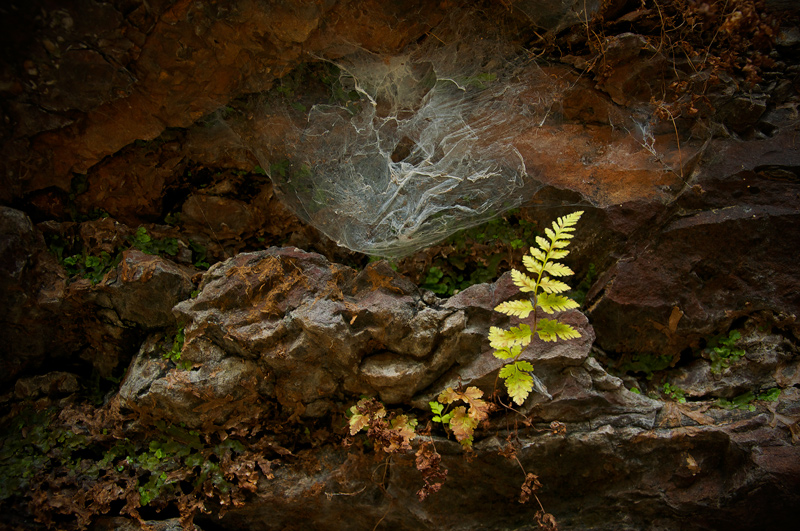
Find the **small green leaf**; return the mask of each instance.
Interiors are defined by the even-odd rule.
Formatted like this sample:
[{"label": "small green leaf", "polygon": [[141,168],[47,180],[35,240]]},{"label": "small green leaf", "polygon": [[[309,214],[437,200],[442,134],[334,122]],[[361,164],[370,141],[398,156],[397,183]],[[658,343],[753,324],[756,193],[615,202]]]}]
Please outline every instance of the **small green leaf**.
[{"label": "small green leaf", "polygon": [[579,333],[572,327],[559,321],[542,318],[537,323],[537,332],[541,340],[555,342],[559,338],[564,340],[573,339],[581,337]]}]

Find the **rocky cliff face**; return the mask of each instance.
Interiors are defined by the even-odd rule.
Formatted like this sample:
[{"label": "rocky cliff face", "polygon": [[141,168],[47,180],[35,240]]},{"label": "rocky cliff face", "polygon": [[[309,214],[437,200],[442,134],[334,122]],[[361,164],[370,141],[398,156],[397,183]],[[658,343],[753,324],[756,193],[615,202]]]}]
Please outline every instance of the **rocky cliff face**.
[{"label": "rocky cliff face", "polygon": [[[474,3],[306,1],[280,2],[38,2],[3,6],[0,249],[3,432],[0,465],[1,525],[13,529],[124,529],[145,523],[164,529],[528,529],[594,529],[787,527],[798,518],[800,386],[798,262],[800,194],[798,15],[781,2],[551,2],[526,0]],[[338,246],[324,235],[325,224],[286,200],[282,160],[265,160],[252,143],[281,147],[295,139],[287,117],[321,101],[357,113],[346,86],[330,80],[329,64],[357,51],[390,61],[420,43],[457,44],[464,61],[479,49],[480,24],[487,24],[515,54],[516,84],[534,69],[546,79],[548,111],[534,124],[476,142],[508,141],[535,185],[509,227],[451,239],[389,265]],[[506,270],[518,266],[531,231],[576,208],[585,211],[568,260],[582,282],[583,307],[560,315],[582,338],[553,343],[535,341],[523,354],[543,386],[518,409],[509,409],[497,376],[501,365],[487,339],[489,328],[510,323],[493,308],[518,294]],[[449,387],[479,387],[494,405],[489,419],[478,425],[471,453],[430,423],[429,402]],[[390,421],[409,414],[420,420],[410,451],[384,452],[374,436],[348,435],[347,412],[364,395],[385,403]],[[509,118],[507,106],[491,106],[494,121],[517,125],[544,102],[540,83],[515,92],[521,114]],[[396,146],[391,159],[413,160],[411,139]],[[482,87],[489,75],[458,83]]]}]

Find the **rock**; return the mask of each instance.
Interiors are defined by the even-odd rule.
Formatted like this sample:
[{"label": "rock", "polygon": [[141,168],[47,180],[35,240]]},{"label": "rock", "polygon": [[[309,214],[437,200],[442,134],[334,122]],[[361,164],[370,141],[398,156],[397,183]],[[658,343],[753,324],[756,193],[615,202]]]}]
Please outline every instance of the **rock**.
[{"label": "rock", "polygon": [[598,82],[598,87],[607,92],[613,101],[619,105],[627,106],[634,101],[650,102],[652,98],[656,100],[663,100],[665,95],[661,80],[668,74],[667,69],[668,63],[665,57],[651,44],[643,36],[627,33],[609,39],[603,54],[603,64],[609,66],[610,75]]},{"label": "rock", "polygon": [[220,239],[229,239],[233,236],[240,236],[248,232],[253,233],[255,228],[254,224],[255,218],[247,204],[241,201],[220,197],[198,194],[189,197],[182,206],[182,221],[203,228],[207,228]]},{"label": "rock", "polygon": [[42,236],[23,212],[0,205],[0,252],[4,258],[0,262],[0,347],[3,351],[0,367],[0,382],[8,383],[23,371],[34,371],[46,361],[64,356],[70,352],[72,345],[66,344],[56,331],[61,320],[59,314],[66,287],[65,277],[54,257],[47,252]]},{"label": "rock", "polygon": [[77,377],[74,374],[60,371],[55,371],[43,375],[26,378],[22,378],[16,381],[14,392],[16,397],[20,399],[32,399],[42,395],[47,396],[67,395],[76,392],[80,389]]},{"label": "rock", "polygon": [[658,236],[649,235],[638,244],[631,242],[618,250],[620,257],[594,285],[587,298],[590,304],[588,313],[597,333],[599,347],[619,353],[654,353],[678,356],[685,348],[698,347],[700,340],[728,330],[735,319],[765,310],[773,312],[797,338],[800,333],[796,320],[800,303],[794,284],[800,273],[800,267],[794,257],[794,242],[798,240],[798,182],[792,167],[800,161],[800,153],[787,134],[781,133],[749,147],[739,141],[723,140],[713,142],[707,158],[693,178],[693,186],[685,189],[672,206],[652,220]]},{"label": "rock", "polygon": [[[93,531],[138,531],[142,527],[140,523],[132,519],[121,517],[102,517],[90,529]],[[144,523],[151,529],[155,531],[185,531],[186,528],[182,526],[180,519],[174,518],[165,520],[145,520]],[[202,531],[201,527],[195,524],[193,524],[188,528],[193,531]]]},{"label": "rock", "polygon": [[[199,297],[179,303],[174,310],[187,322],[185,358],[200,361],[191,349],[193,344],[213,345],[223,355],[254,362],[274,380],[274,396],[285,408],[301,408],[305,415],[326,413],[335,401],[361,394],[376,394],[387,404],[406,402],[423,390],[426,397],[460,381],[490,388],[502,363],[492,356],[486,338],[489,323],[500,321],[493,307],[517,292],[508,275],[493,286],[475,286],[450,299],[445,306],[429,306],[415,286],[394,272],[385,262],[373,263],[356,276],[352,270],[326,262],[321,256],[287,248],[272,248],[264,252],[242,254],[212,268],[203,278]],[[523,355],[543,366],[581,365],[594,337],[582,314],[572,312],[563,318],[584,333],[582,341],[548,344],[541,351]],[[424,402],[424,398],[415,398],[415,404]]]},{"label": "rock", "polygon": [[168,260],[132,249],[123,252],[120,264],[104,281],[100,286],[101,294],[97,294],[97,300],[100,305],[114,310],[121,321],[147,329],[173,327],[176,323],[171,311],[173,306],[179,302],[188,298],[194,286],[191,279],[194,273],[191,269],[179,266]]},{"label": "rock", "polygon": [[730,399],[753,390],[764,390],[778,387],[783,388],[791,387],[798,378],[800,367],[800,360],[796,359],[797,353],[792,344],[780,335],[755,332],[744,337],[736,346],[747,352],[742,359],[730,363],[730,367],[721,367],[715,374],[709,361],[702,359],[695,360],[686,367],[676,369],[669,377],[669,383],[685,391],[687,396],[703,398],[721,398]]},{"label": "rock", "polygon": [[723,123],[733,131],[741,134],[745,132],[756,124],[767,109],[767,102],[765,98],[744,97],[740,96],[729,101],[717,110],[716,118]]},{"label": "rock", "polygon": [[217,427],[224,427],[227,421],[242,422],[258,418],[264,411],[259,399],[260,394],[266,394],[266,376],[253,361],[234,357],[226,357],[218,347],[199,340],[189,341],[184,346],[181,359],[192,364],[191,368],[183,368],[165,359],[164,354],[173,345],[164,343],[163,335],[153,335],[144,343],[125,376],[119,391],[120,405],[150,419],[164,419],[177,423],[178,419],[188,427],[210,429]]},{"label": "rock", "polygon": [[547,0],[514,0],[508,4],[514,9],[525,14],[537,28],[550,32],[557,33],[569,27],[591,20],[600,7],[600,3],[596,0],[590,0],[585,2],[577,0],[560,0],[555,2]]}]

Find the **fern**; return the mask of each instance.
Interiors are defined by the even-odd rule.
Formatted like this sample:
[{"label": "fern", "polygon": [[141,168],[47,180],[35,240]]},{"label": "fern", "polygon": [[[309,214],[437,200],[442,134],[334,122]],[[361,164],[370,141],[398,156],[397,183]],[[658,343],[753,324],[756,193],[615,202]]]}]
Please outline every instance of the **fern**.
[{"label": "fern", "polygon": [[531,275],[512,269],[512,280],[522,293],[531,293],[531,300],[508,301],[497,306],[494,310],[507,315],[524,319],[533,313],[533,326],[524,323],[506,330],[491,326],[488,337],[496,358],[509,361],[500,371],[499,377],[503,379],[509,395],[517,405],[522,405],[533,389],[534,381],[532,376],[533,366],[528,362],[519,360],[523,348],[530,343],[535,332],[540,340],[550,342],[580,338],[580,333],[569,325],[555,319],[537,318],[536,307],[548,314],[578,308],[579,304],[566,296],[560,294],[570,290],[570,285],[553,277],[566,277],[574,274],[572,269],[556,261],[565,258],[569,253],[566,249],[574,235],[575,226],[584,212],[580,211],[556,219],[551,228],[545,228],[545,237],[536,236],[537,247],[531,247],[529,254],[523,257],[523,264]]}]

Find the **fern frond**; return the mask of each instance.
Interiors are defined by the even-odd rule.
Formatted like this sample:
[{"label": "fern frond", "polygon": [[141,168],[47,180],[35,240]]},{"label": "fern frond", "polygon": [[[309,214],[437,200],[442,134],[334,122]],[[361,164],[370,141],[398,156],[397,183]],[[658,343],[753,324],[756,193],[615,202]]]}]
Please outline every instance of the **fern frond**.
[{"label": "fern frond", "polygon": [[523,258],[523,263],[528,271],[534,274],[540,274],[544,266],[543,261],[538,260],[530,256],[526,255]]},{"label": "fern frond", "polygon": [[574,274],[573,270],[566,266],[557,262],[549,262],[544,266],[544,271],[554,276],[569,276]]},{"label": "fern frond", "polygon": [[540,262],[544,262],[547,258],[546,254],[542,250],[535,247],[530,247],[529,252],[530,256],[540,261]]},{"label": "fern frond", "polygon": [[540,293],[537,298],[537,305],[543,309],[547,313],[553,313],[556,311],[563,311],[579,307],[579,304],[571,299],[565,296],[548,293]]},{"label": "fern frond", "polygon": [[548,293],[559,293],[567,291],[571,289],[566,283],[547,277],[544,277],[540,280],[539,285],[542,290]]},{"label": "fern frond", "polygon": [[549,241],[543,237],[539,236],[536,236],[536,241],[542,251],[546,252],[550,250],[551,245],[550,241]]},{"label": "fern frond", "polygon": [[525,292],[535,292],[536,288],[536,281],[535,281],[523,273],[514,269],[511,271],[512,275],[512,279],[515,285],[520,288],[520,291]]},{"label": "fern frond", "polygon": [[534,309],[530,300],[516,300],[514,301],[509,301],[502,303],[495,308],[495,311],[511,316],[515,316],[523,319],[527,317]]},{"label": "fern frond", "polygon": [[505,330],[497,327],[491,327],[488,337],[491,346],[495,349],[511,348],[515,345],[519,345],[523,347],[529,344],[532,336],[532,332],[529,325],[522,324],[517,327],[513,327],[509,330]]},{"label": "fern frond", "polygon": [[573,339],[581,337],[579,332],[570,326],[559,321],[542,318],[537,323],[537,332],[541,340],[546,341],[555,342],[559,338],[564,340]]},{"label": "fern frond", "polygon": [[496,350],[493,355],[499,359],[510,359],[515,358],[521,353],[522,347],[519,345],[513,345],[515,346],[501,348]]},{"label": "fern frond", "polygon": [[519,361],[506,365],[500,370],[499,377],[504,379],[508,394],[517,405],[522,405],[533,388],[533,378],[528,372],[533,371],[533,367],[529,362],[523,361]]},{"label": "fern frond", "polygon": [[569,254],[569,251],[561,249],[553,249],[550,253],[550,259],[553,260],[557,260],[561,259],[565,257]]},{"label": "fern frond", "polygon": [[578,211],[559,218],[553,223],[553,228],[558,232],[569,230],[574,230],[573,226],[576,225],[580,218],[584,212],[582,211]]}]

